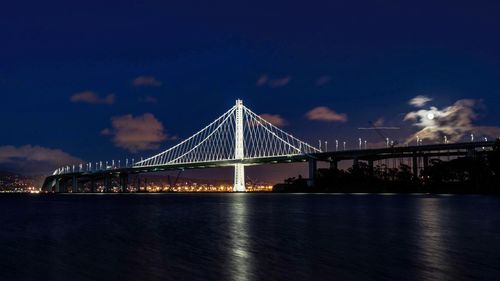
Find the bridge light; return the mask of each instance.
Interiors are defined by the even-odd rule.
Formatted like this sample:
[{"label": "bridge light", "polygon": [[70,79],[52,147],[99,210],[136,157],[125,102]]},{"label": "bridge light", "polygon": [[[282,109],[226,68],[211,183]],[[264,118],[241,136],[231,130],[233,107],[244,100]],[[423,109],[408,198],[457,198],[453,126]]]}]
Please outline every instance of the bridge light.
[{"label": "bridge light", "polygon": [[470,136],[471,136],[471,142],[474,142],[474,135],[472,132]]},{"label": "bridge light", "polygon": [[346,143],[344,140],[343,145],[343,149],[345,152],[346,148]]},{"label": "bridge light", "polygon": [[360,138],[358,138],[359,142],[359,148],[361,151],[362,147],[362,139]]},{"label": "bridge light", "polygon": [[338,140],[335,140],[335,148],[336,146],[335,150],[338,151],[338,148],[339,144]]}]

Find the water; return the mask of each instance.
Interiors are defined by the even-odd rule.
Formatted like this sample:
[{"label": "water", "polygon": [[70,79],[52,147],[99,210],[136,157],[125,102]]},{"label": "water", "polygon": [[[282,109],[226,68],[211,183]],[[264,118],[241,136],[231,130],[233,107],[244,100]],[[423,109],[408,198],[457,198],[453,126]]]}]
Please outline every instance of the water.
[{"label": "water", "polygon": [[120,195],[1,196],[0,201],[0,280],[270,280],[500,280],[500,197],[476,196],[373,195],[296,194],[131,194]]}]

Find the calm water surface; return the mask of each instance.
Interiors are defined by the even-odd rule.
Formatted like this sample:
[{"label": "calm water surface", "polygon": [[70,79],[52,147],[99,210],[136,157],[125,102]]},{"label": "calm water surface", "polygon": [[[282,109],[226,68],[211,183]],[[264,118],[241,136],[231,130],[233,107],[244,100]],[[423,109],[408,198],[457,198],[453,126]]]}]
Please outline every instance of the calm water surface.
[{"label": "calm water surface", "polygon": [[478,196],[372,195],[282,194],[132,194],[120,195],[0,196],[0,280],[282,280],[500,280],[500,197]]}]

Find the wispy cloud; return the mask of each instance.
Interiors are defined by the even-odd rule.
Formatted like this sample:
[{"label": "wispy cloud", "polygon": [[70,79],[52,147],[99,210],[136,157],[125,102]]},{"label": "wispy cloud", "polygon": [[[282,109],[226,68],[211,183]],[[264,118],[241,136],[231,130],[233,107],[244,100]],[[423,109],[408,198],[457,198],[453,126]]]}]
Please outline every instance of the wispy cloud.
[{"label": "wispy cloud", "polygon": [[153,96],[148,95],[143,98],[140,98],[140,101],[146,103],[157,103],[158,101],[158,99],[157,98]]},{"label": "wispy cloud", "polygon": [[332,79],[331,76],[325,75],[321,76],[316,80],[316,86],[320,87],[325,85],[331,82]]},{"label": "wispy cloud", "polygon": [[324,106],[320,106],[315,108],[306,113],[306,117],[310,120],[320,121],[331,122],[347,122],[348,119],[346,114],[344,113],[338,113],[333,110],[328,108]]},{"label": "wispy cloud", "polygon": [[132,85],[135,86],[155,86],[157,87],[162,85],[162,82],[156,79],[156,77],[152,76],[141,75],[132,80]]},{"label": "wispy cloud", "polygon": [[287,76],[279,78],[270,78],[268,75],[264,74],[259,77],[259,78],[256,83],[256,85],[260,87],[264,86],[268,86],[272,88],[276,88],[285,86],[289,84],[291,80],[291,76]]},{"label": "wispy cloud", "polygon": [[71,96],[70,99],[71,102],[78,103],[100,104],[113,104],[115,101],[115,97],[112,93],[104,97],[101,97],[96,93],[92,91],[84,91],[82,92],[76,93]]},{"label": "wispy cloud", "polygon": [[428,102],[432,101],[433,99],[429,97],[421,95],[419,95],[411,99],[408,103],[409,104],[416,107],[421,107],[425,106]]},{"label": "wispy cloud", "polygon": [[[431,106],[427,109],[419,109],[415,111],[408,112],[403,119],[406,121],[412,121],[414,126],[418,127],[420,130],[408,138],[406,142],[412,142],[417,136],[421,139],[425,139],[433,141],[442,141],[445,135],[452,142],[462,141],[471,134],[476,134],[477,137],[484,136],[496,137],[500,136],[500,128],[492,126],[476,126],[472,123],[478,118],[477,109],[482,107],[480,101],[469,99],[462,99],[449,106],[442,108]],[[428,99],[423,103],[412,103],[417,109],[433,99]],[[419,97],[410,100],[410,105],[413,100]]]},{"label": "wispy cloud", "polygon": [[286,126],[288,123],[284,118],[279,115],[275,114],[271,114],[263,113],[265,114],[260,114],[259,116],[273,125],[280,127]]},{"label": "wispy cloud", "polygon": [[121,116],[112,117],[111,121],[112,123],[112,129],[107,128],[101,131],[102,135],[108,135],[112,136],[113,141],[116,146],[127,150],[133,153],[136,153],[140,151],[149,150],[158,148],[162,141],[170,139],[175,139],[175,137],[171,137],[166,134],[162,123],[151,113],[146,113],[136,117],[130,114]]},{"label": "wispy cloud", "polygon": [[382,117],[378,118],[374,123],[373,121],[373,124],[375,127],[380,127],[384,125],[385,121],[386,120]]},{"label": "wispy cloud", "polygon": [[82,160],[59,149],[55,149],[47,148],[35,145],[26,145],[20,146],[7,145],[3,146],[0,146],[0,168],[16,172],[34,174],[51,172],[57,168],[66,165],[82,163]]}]

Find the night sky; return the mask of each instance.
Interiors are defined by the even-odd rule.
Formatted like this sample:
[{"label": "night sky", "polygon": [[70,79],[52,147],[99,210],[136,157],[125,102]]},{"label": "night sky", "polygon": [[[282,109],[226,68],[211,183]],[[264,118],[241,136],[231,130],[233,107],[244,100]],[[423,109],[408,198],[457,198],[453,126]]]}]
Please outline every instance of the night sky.
[{"label": "night sky", "polygon": [[[202,1],[20,1],[3,2],[0,8],[0,96],[0,169],[28,173],[46,173],[63,164],[146,156],[159,152],[190,136],[234,105],[235,98],[241,98],[250,109],[307,142],[317,146],[319,139],[328,141],[332,150],[335,139],[347,142],[349,147],[355,148],[359,137],[367,140],[370,146],[381,146],[384,140],[372,130],[359,130],[371,121],[381,126],[396,126],[402,129],[386,131],[387,135],[401,143],[411,143],[417,134],[427,143],[440,142],[445,135],[452,141],[468,141],[472,132],[478,139],[500,137],[498,106],[500,99],[500,1]],[[276,181],[296,173],[292,168],[287,171],[280,167],[269,173]],[[431,112],[436,118],[428,119]]]}]

